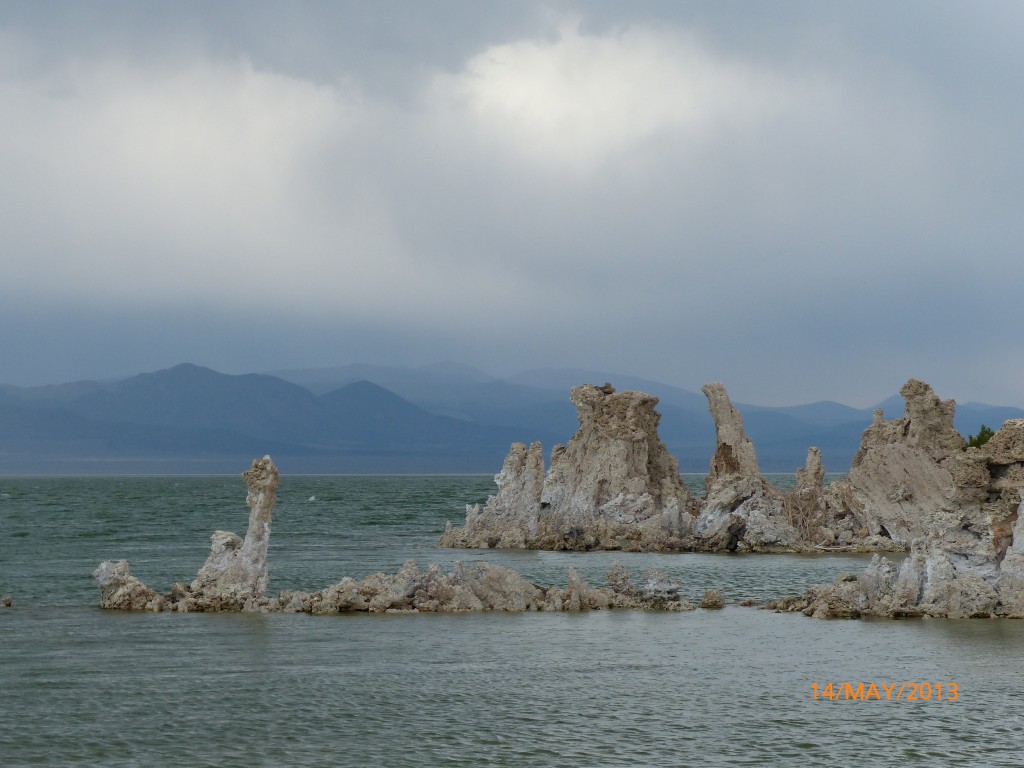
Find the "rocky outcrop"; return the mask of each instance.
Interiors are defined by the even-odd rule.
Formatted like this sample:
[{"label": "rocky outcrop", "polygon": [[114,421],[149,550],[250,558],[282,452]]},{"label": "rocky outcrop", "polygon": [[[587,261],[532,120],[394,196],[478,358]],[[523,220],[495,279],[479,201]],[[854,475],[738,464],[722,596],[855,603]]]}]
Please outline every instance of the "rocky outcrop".
[{"label": "rocky outcrop", "polygon": [[924,534],[923,522],[929,513],[946,503],[954,491],[955,483],[948,465],[952,458],[961,455],[965,443],[953,426],[955,402],[940,400],[926,383],[911,379],[900,389],[906,403],[905,416],[886,421],[881,410],[876,411],[873,422],[863,433],[860,447],[846,480],[822,487],[823,471],[817,449],[809,449],[806,466],[797,472],[797,489],[785,498],[788,519],[800,533],[801,540],[819,549],[857,551],[895,551],[908,549],[912,541]]},{"label": "rocky outcrop", "polygon": [[602,387],[587,385],[573,388],[571,398],[577,410],[580,428],[566,446],[553,447],[550,468],[544,476],[541,445],[535,442],[530,448],[514,443],[496,480],[498,491],[481,510],[478,504],[467,508],[466,525],[460,529],[448,525],[440,545],[452,547],[498,547],[573,550],[609,549],[650,550],[683,549],[692,532],[694,498],[680,480],[677,464],[657,435],[657,398],[640,392],[617,392],[608,384]]},{"label": "rocky outcrop", "polygon": [[[680,585],[659,573],[645,574],[643,583],[636,584],[622,566],[615,563],[608,575],[609,587],[592,588],[571,568],[565,588],[539,586],[510,569],[482,562],[467,568],[458,562],[450,573],[433,564],[424,571],[410,560],[395,574],[376,573],[359,580],[347,578],[323,590],[312,593],[285,591],[274,597],[266,596],[268,579],[267,554],[279,475],[269,457],[255,460],[244,476],[248,488],[249,524],[245,540],[230,532],[215,531],[210,556],[191,584],[175,583],[169,594],[160,595],[131,575],[128,561],[105,561],[93,572],[100,589],[100,606],[106,609],[193,612],[223,611],[333,613],[356,612],[429,612],[624,609],[649,610],[692,610],[694,605],[679,594]],[[517,504],[533,503],[541,492],[518,479],[527,477],[532,453],[525,450],[509,460],[500,493]]]},{"label": "rocky outcrop", "polygon": [[710,610],[718,610],[725,607],[725,599],[722,593],[716,589],[711,589],[706,591],[701,600],[699,606],[700,608]]},{"label": "rocky outcrop", "polygon": [[885,420],[881,411],[876,411],[873,424],[865,430],[859,451],[854,458],[848,478],[849,486],[861,514],[867,535],[889,539],[902,548],[924,534],[923,522],[929,513],[948,504],[955,489],[949,461],[962,455],[965,442],[953,425],[955,406],[954,400],[941,401],[926,383],[911,379],[900,389],[907,405],[903,418]]},{"label": "rocky outcrop", "polygon": [[128,561],[123,560],[115,562],[109,561],[102,562],[93,573],[100,590],[100,607],[109,609],[130,610],[163,610],[164,599],[131,574]]},{"label": "rocky outcrop", "polygon": [[804,467],[796,470],[796,488],[784,497],[784,503],[787,519],[797,531],[802,541],[819,545],[831,545],[835,540],[835,532],[825,526],[828,510],[827,498],[824,486],[825,471],[821,459],[821,454],[818,448],[812,447],[808,449]]},{"label": "rocky outcrop", "polygon": [[716,428],[716,448],[706,480],[707,491],[694,527],[698,548],[719,551],[792,551],[800,548],[801,535],[788,520],[783,496],[764,480],[760,472],[753,443],[745,433],[741,414],[732,404],[722,383],[711,383],[703,387]]},{"label": "rocky outcrop", "polygon": [[[838,533],[827,525],[831,508],[822,485],[824,474],[818,449],[810,449],[807,466],[798,473],[798,489],[788,494],[777,491],[761,476],[753,443],[744,430],[742,416],[732,404],[722,383],[712,383],[703,387],[716,428],[716,448],[706,480],[706,496],[696,500],[680,481],[677,464],[658,437],[657,398],[637,391],[617,393],[610,385],[577,387],[571,392],[581,426],[567,446],[553,448],[550,468],[545,477],[541,444],[513,444],[495,481],[499,491],[483,506],[467,506],[466,524],[459,529],[448,523],[440,542],[442,546],[480,548],[500,547],[569,550],[609,549],[675,551],[793,552],[834,544],[845,528]],[[843,492],[835,490],[840,519],[850,516]]]},{"label": "rocky outcrop", "polygon": [[360,580],[348,578],[322,591],[311,593],[284,593],[276,600],[268,601],[265,610],[301,611],[316,614],[358,612],[572,611],[618,609],[649,610],[693,610],[693,604],[678,594],[679,584],[655,575],[647,575],[641,584],[634,583],[620,566],[614,566],[609,575],[609,587],[592,588],[571,568],[566,587],[544,587],[530,582],[513,570],[486,563],[478,563],[468,568],[457,562],[452,571],[446,573],[438,565],[430,565],[425,572],[410,560],[394,575],[377,573]]},{"label": "rocky outcrop", "polygon": [[[528,448],[522,443],[514,443],[506,457],[501,471],[494,479],[499,492],[488,499],[485,509],[481,511],[479,505],[467,506],[467,522],[464,532],[454,533],[449,522],[441,545],[487,547],[524,548],[536,538],[540,519],[544,481],[544,463],[542,445],[537,441]],[[461,543],[446,544],[445,539]]]},{"label": "rocky outcrop", "polygon": [[188,589],[190,599],[200,604],[231,606],[242,606],[247,601],[264,597],[268,584],[267,553],[270,539],[272,514],[279,482],[279,473],[268,455],[253,461],[252,466],[243,475],[247,488],[246,502],[250,510],[248,525],[244,540],[232,532],[216,531],[211,536],[211,553]]},{"label": "rocky outcrop", "polygon": [[267,553],[270,539],[272,514],[280,475],[268,455],[253,461],[252,466],[242,475],[248,488],[246,502],[251,510],[245,540],[231,532],[217,531],[211,536],[212,546],[210,556],[190,585],[176,583],[169,595],[160,596],[132,575],[127,561],[105,561],[93,572],[101,591],[100,606],[104,608],[134,610],[161,610],[173,606],[180,606],[179,610],[238,610],[255,605],[265,594],[268,583]]},{"label": "rocky outcrop", "polygon": [[705,483],[710,491],[711,487],[741,479],[761,480],[761,476],[754,446],[750,438],[746,435],[741,414],[732,404],[723,384],[716,382],[703,385],[702,390],[708,401],[709,409],[716,428],[716,449],[711,461],[710,470]]},{"label": "rocky outcrop", "polygon": [[[888,422],[878,419],[867,432],[857,466],[862,470],[849,483],[864,499],[863,515],[874,525],[891,525],[895,535],[911,538],[910,554],[898,565],[877,554],[862,574],[844,574],[836,582],[775,603],[778,610],[797,610],[820,618],[924,616],[957,618],[999,616],[1024,617],[1024,524],[1020,523],[1024,489],[1024,420],[1008,420],[989,442],[978,448],[965,448],[961,437],[952,430],[953,401],[939,401],[923,383],[911,381],[902,389],[908,405],[905,418]],[[875,453],[888,457],[894,466],[884,468]]]}]

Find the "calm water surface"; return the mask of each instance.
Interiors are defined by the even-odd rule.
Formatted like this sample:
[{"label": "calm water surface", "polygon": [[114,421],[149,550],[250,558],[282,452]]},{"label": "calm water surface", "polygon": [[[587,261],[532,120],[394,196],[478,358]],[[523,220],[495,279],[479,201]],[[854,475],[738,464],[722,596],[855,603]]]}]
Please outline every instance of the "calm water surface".
[{"label": "calm water surface", "polygon": [[[129,559],[134,573],[159,591],[192,576],[205,559],[213,529],[245,530],[244,486],[239,478],[0,478],[0,594],[14,596],[17,606],[0,612],[0,765],[141,766],[462,766],[919,765],[1020,766],[1024,760],[1024,621],[823,621],[731,606],[720,612],[364,616],[123,614],[99,610],[91,570],[103,559]],[[658,567],[681,581],[692,600],[709,587],[720,587],[730,601],[776,597],[863,567],[864,557],[460,551],[435,548],[446,519],[462,522],[465,502],[483,501],[494,488],[489,477],[284,477],[281,484],[271,547],[271,587],[312,589],[379,570],[394,571],[407,559],[445,564],[486,560],[513,567],[540,583],[563,584],[570,564],[596,585],[616,558],[635,573]],[[811,683],[878,682],[926,681],[958,684],[958,701],[814,701]]]}]

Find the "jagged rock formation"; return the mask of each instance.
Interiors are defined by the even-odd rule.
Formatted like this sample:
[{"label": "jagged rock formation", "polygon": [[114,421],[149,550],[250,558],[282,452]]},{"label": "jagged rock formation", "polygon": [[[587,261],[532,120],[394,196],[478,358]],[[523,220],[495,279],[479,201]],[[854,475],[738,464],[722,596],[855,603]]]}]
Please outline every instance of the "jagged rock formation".
[{"label": "jagged rock formation", "polygon": [[529,449],[519,443],[513,445],[496,480],[499,489],[482,510],[476,505],[467,508],[466,526],[455,529],[449,523],[440,545],[454,547],[522,547],[563,550],[617,549],[638,550],[682,549],[691,533],[695,500],[679,478],[678,465],[657,435],[657,397],[637,392],[617,392],[608,384],[602,387],[587,385],[573,388],[571,398],[577,409],[580,428],[567,445],[553,447],[550,469],[544,477],[541,445],[535,442]]},{"label": "jagged rock formation", "polygon": [[216,531],[211,536],[211,553],[187,590],[191,598],[198,603],[220,602],[226,605],[243,605],[246,601],[263,597],[268,585],[267,553],[270,539],[272,514],[279,482],[279,474],[268,455],[254,461],[250,469],[242,474],[247,486],[246,502],[251,511],[244,540],[232,532]]},{"label": "jagged rock formation", "polygon": [[703,387],[716,428],[716,448],[706,480],[707,491],[694,527],[700,549],[719,551],[792,551],[799,548],[800,534],[790,523],[786,513],[784,497],[764,480],[760,472],[753,443],[745,433],[741,414],[732,404],[722,383],[711,383]]},{"label": "jagged rock formation", "polygon": [[705,484],[709,490],[722,482],[730,482],[737,478],[761,480],[761,476],[754,446],[750,438],[746,435],[741,414],[732,404],[723,384],[718,381],[703,385],[702,390],[709,402],[709,409],[716,427],[716,449],[711,461],[711,468]]},{"label": "jagged rock formation", "polygon": [[541,444],[513,444],[496,479],[498,491],[481,510],[479,505],[467,506],[466,526],[457,529],[449,522],[440,542],[441,546],[480,548],[494,547],[569,550],[611,549],[668,551],[803,551],[817,544],[834,544],[836,534],[826,527],[823,540],[818,533],[829,511],[822,483],[824,473],[817,449],[812,449],[795,494],[781,494],[761,476],[753,443],[744,431],[742,417],[719,382],[703,387],[716,428],[717,444],[706,482],[707,493],[703,500],[696,500],[680,481],[677,462],[670,456],[657,435],[657,398],[637,391],[617,393],[608,383],[601,387],[583,385],[572,390],[572,400],[577,408],[580,427],[567,446],[554,446],[550,468],[545,477]]},{"label": "jagged rock formation", "polygon": [[128,561],[102,562],[93,574],[99,583],[101,594],[100,606],[104,608],[136,610],[162,610],[169,605],[181,605],[183,610],[232,610],[254,605],[266,592],[268,581],[267,553],[271,530],[271,519],[280,475],[268,455],[253,461],[252,466],[242,475],[248,488],[246,502],[251,510],[245,539],[226,531],[216,531],[211,537],[212,545],[209,557],[191,584],[174,583],[170,596],[161,596],[130,574]]},{"label": "jagged rock formation", "polygon": [[100,606],[104,608],[127,610],[158,610],[162,608],[163,598],[144,584],[130,573],[128,560],[114,561],[104,561],[92,574],[97,580],[100,591]]},{"label": "jagged rock formation", "polygon": [[787,518],[799,533],[801,542],[817,550],[833,550],[852,551],[884,549],[894,549],[898,547],[891,540],[877,537],[871,541],[867,541],[867,529],[863,520],[862,505],[853,499],[853,491],[848,481],[834,482],[827,487],[823,486],[825,473],[818,448],[810,447],[804,466],[796,471],[796,488],[784,497]]},{"label": "jagged rock formation", "polygon": [[[100,606],[106,609],[192,612],[235,611],[330,613],[353,612],[427,612],[561,610],[570,611],[619,608],[646,610],[693,610],[693,605],[679,594],[680,585],[657,573],[645,574],[646,583],[635,584],[621,564],[614,564],[609,574],[609,588],[592,588],[571,568],[565,589],[535,585],[513,570],[481,562],[467,569],[459,562],[449,574],[433,564],[424,572],[411,560],[395,574],[375,573],[361,580],[345,578],[331,587],[312,593],[285,591],[276,597],[267,597],[267,552],[279,474],[268,456],[254,461],[252,467],[243,475],[248,488],[249,524],[245,540],[230,532],[215,531],[211,554],[192,584],[174,583],[170,593],[161,596],[130,574],[128,561],[102,562],[94,572],[100,589]],[[531,499],[540,493],[506,485],[510,497]],[[530,453],[524,452],[521,458],[525,464]]]},{"label": "jagged rock formation", "polygon": [[926,384],[912,380],[901,390],[907,401],[907,416],[888,422],[878,417],[867,431],[848,483],[862,501],[862,513],[868,525],[882,526],[895,538],[911,539],[910,553],[898,566],[878,554],[862,574],[844,574],[836,582],[775,603],[779,610],[799,610],[818,617],[835,618],[861,616],[938,616],[956,618],[979,616],[1024,616],[1024,524],[1020,513],[1024,502],[1024,420],[1010,420],[981,448],[966,448],[962,439],[952,428],[954,402],[938,400]]},{"label": "jagged rock formation", "polygon": [[965,442],[953,426],[955,404],[953,400],[941,401],[926,383],[911,379],[900,389],[907,405],[904,417],[886,421],[880,410],[876,412],[873,424],[864,431],[860,449],[854,458],[848,478],[851,490],[861,509],[868,536],[879,536],[890,539],[902,548],[923,534],[922,521],[929,512],[948,503],[954,485],[948,459],[961,456]]},{"label": "jagged rock formation", "polygon": [[544,484],[544,463],[542,445],[535,441],[528,449],[523,443],[514,443],[506,457],[501,472],[493,478],[498,486],[498,494],[489,498],[484,512],[480,510],[479,505],[467,506],[467,520],[465,540],[469,542],[475,533],[476,543],[447,544],[446,539],[456,540],[449,521],[442,544],[446,546],[462,546],[524,548],[537,537]]}]

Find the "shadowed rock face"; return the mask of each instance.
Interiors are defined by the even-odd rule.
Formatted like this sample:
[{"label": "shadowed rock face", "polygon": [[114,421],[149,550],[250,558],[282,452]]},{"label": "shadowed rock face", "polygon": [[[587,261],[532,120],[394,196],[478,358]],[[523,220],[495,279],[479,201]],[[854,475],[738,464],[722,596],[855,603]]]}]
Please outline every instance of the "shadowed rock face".
[{"label": "shadowed rock face", "polygon": [[499,489],[482,510],[476,505],[467,508],[466,526],[448,529],[440,541],[444,547],[525,547],[547,549],[648,549],[681,548],[683,540],[691,534],[693,498],[679,477],[677,461],[669,453],[656,433],[660,417],[655,408],[658,398],[639,392],[616,392],[609,384],[602,387],[584,385],[571,390],[581,427],[567,445],[553,448],[550,469],[544,477],[541,444],[535,443],[527,450],[523,444],[514,443],[496,480]]}]

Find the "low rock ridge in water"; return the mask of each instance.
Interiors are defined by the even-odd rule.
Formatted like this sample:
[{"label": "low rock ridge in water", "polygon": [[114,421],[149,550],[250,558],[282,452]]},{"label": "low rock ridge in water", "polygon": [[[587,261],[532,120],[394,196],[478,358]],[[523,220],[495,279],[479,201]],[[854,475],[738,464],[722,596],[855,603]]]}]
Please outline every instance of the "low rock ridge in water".
[{"label": "low rock ridge in water", "polygon": [[[211,554],[191,584],[175,583],[169,594],[160,595],[131,574],[128,561],[105,561],[93,572],[101,590],[100,606],[106,609],[191,612],[198,611],[299,612],[317,614],[355,612],[566,611],[613,609],[694,611],[694,604],[680,594],[680,584],[657,571],[646,572],[639,583],[635,582],[621,564],[614,564],[607,575],[608,587],[592,587],[570,567],[566,587],[545,587],[530,582],[514,570],[483,562],[466,567],[457,562],[450,573],[433,564],[423,571],[411,560],[395,574],[376,573],[359,580],[347,577],[336,584],[315,592],[284,591],[274,598],[266,595],[269,580],[267,559],[272,513],[280,477],[269,456],[256,460],[243,476],[248,486],[249,525],[244,539],[230,532],[216,531],[211,537]],[[700,607],[719,608],[725,603],[720,594],[712,590],[703,599]]]}]

